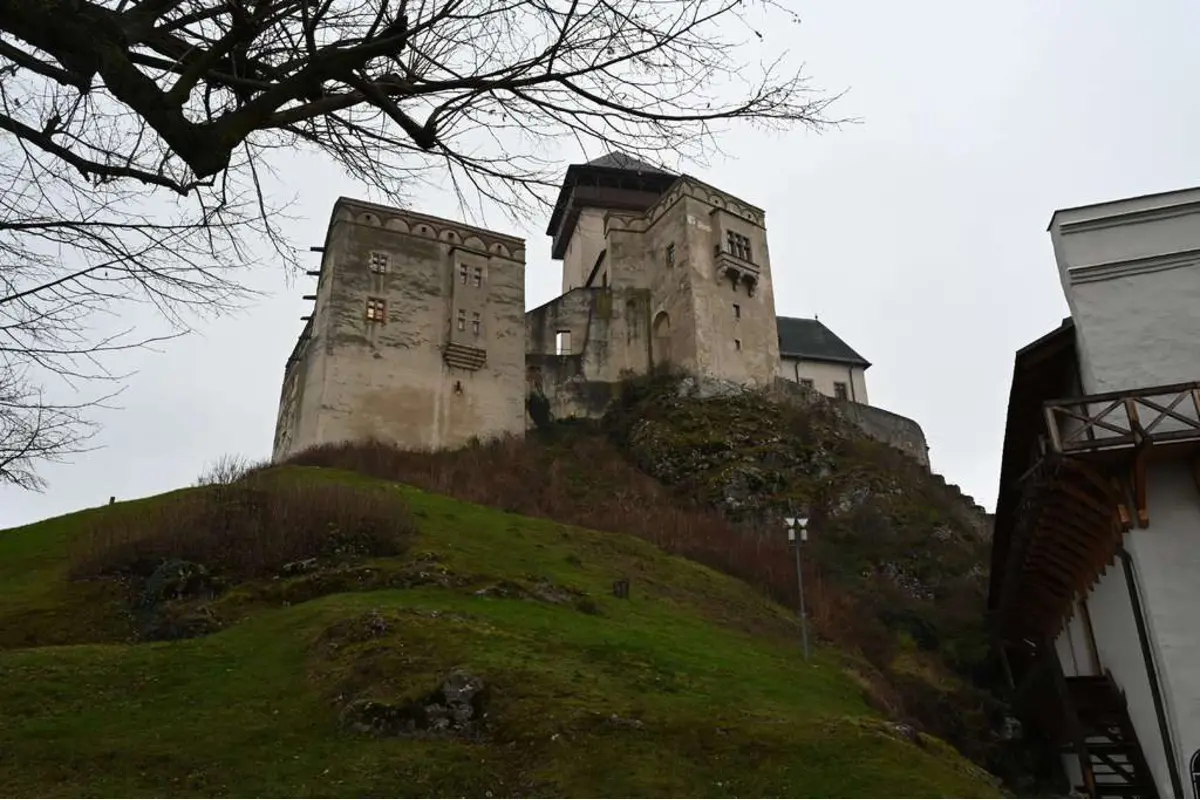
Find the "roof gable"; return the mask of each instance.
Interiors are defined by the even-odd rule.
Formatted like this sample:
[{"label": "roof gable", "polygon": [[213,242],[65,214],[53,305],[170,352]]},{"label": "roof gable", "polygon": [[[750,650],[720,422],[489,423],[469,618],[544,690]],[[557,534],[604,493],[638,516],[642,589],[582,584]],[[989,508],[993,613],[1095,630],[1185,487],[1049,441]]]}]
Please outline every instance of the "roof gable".
[{"label": "roof gable", "polygon": [[870,363],[843,341],[819,320],[803,318],[777,317],[780,356],[834,362],[870,367]]}]

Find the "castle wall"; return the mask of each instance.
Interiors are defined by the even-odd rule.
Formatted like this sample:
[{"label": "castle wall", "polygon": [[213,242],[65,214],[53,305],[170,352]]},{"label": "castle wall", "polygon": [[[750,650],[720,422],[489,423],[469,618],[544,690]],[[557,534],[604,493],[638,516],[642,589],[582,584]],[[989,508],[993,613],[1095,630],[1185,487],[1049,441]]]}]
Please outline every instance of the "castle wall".
[{"label": "castle wall", "polygon": [[[883,409],[854,402],[825,397],[823,401],[828,403],[842,416],[853,423],[869,437],[887,444],[911,457],[924,467],[929,468],[928,448],[922,428],[913,420]],[[773,390],[784,397],[803,402],[813,402],[818,393],[803,387],[789,379],[777,378],[773,385]]]},{"label": "castle wall", "polygon": [[883,409],[856,402],[830,399],[844,416],[851,420],[870,437],[884,442],[909,455],[925,467],[929,467],[928,448],[923,431],[918,423],[913,420]]},{"label": "castle wall", "polygon": [[[304,402],[281,416],[276,459],[317,444],[377,437],[409,448],[432,449],[459,446],[471,438],[524,432],[524,254],[521,240],[430,217],[354,201],[339,200],[331,227],[314,316],[314,336],[307,351],[318,351],[308,367]],[[285,380],[285,395],[298,399],[301,393]],[[382,271],[372,269],[372,258],[388,260]],[[280,405],[297,406],[295,399]]]},{"label": "castle wall", "polygon": [[346,245],[349,229],[345,226],[332,225],[327,232],[312,312],[286,365],[272,453],[275,461],[311,446],[318,441],[322,405],[332,348],[329,332],[333,317],[331,303],[335,282],[333,276],[334,254],[340,252]]},{"label": "castle wall", "polygon": [[[631,375],[648,373],[651,364],[650,311],[649,292],[643,289],[620,289],[592,287],[576,289],[525,314],[525,334],[529,349],[525,359],[527,388],[529,394],[546,398],[553,418],[596,417],[603,413],[609,399],[618,391],[620,382]],[[558,354],[559,332],[570,334],[570,352]]]},{"label": "castle wall", "polygon": [[847,385],[848,399],[864,405],[869,403],[865,382],[865,370],[860,366],[795,358],[781,357],[779,362],[778,377],[798,383],[805,379],[812,381],[815,390],[828,397],[836,397],[835,383],[841,382]]},{"label": "castle wall", "polygon": [[586,208],[581,210],[574,230],[568,243],[563,260],[563,278],[561,290],[564,294],[576,288],[584,286],[600,254],[605,248],[604,217],[605,213],[602,209]]},{"label": "castle wall", "polygon": [[[610,212],[606,217],[610,282],[618,286],[635,286],[649,289],[653,298],[652,325],[655,364],[669,363],[682,370],[707,377],[756,385],[769,385],[778,371],[778,337],[768,253],[762,212],[691,178],[683,177],[644,215]],[[732,232],[744,238],[749,246],[748,258],[736,258],[729,252],[727,235]]]}]

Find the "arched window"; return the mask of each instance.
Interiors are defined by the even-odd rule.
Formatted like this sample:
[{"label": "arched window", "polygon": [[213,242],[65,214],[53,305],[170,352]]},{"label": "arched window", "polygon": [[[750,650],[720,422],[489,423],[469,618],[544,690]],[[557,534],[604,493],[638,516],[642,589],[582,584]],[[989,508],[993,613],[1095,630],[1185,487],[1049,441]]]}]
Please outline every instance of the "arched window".
[{"label": "arched window", "polygon": [[1200,797],[1200,750],[1196,750],[1191,758],[1190,765],[1191,778],[1193,786],[1193,797]]},{"label": "arched window", "polygon": [[653,344],[654,360],[657,365],[671,362],[671,351],[670,322],[669,315],[664,311],[660,311],[655,317],[653,323]]}]

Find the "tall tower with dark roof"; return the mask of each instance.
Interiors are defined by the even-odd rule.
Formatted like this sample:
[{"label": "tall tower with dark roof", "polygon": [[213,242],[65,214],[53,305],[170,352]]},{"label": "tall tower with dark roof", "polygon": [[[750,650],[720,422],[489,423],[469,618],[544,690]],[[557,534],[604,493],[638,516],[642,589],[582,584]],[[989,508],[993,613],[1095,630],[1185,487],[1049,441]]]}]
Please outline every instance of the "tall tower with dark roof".
[{"label": "tall tower with dark roof", "polygon": [[[779,346],[763,211],[691,176],[672,173],[621,153],[611,153],[593,161],[569,166],[546,232],[553,238],[552,255],[563,262],[561,309],[587,309],[571,323],[559,312],[552,325],[583,354],[593,372],[637,374],[667,363],[690,373],[743,384],[768,385],[779,371]],[[547,317],[546,323],[533,328],[534,333],[552,324]]]},{"label": "tall tower with dark roof", "polygon": [[604,216],[610,211],[643,212],[655,203],[679,176],[619,152],[613,152],[583,164],[573,164],[568,167],[546,233],[552,237],[552,258],[563,261],[562,292],[586,285],[605,248]]}]

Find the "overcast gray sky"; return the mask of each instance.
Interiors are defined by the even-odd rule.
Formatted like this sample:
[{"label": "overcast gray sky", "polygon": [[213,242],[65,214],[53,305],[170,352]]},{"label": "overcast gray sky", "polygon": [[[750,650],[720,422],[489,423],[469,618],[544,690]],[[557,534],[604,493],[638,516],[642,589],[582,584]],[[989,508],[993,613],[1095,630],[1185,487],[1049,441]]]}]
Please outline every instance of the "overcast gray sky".
[{"label": "overcast gray sky", "polygon": [[[850,90],[833,113],[861,118],[861,124],[822,135],[740,133],[721,142],[728,155],[696,175],[766,210],[779,314],[819,317],[875,365],[866,374],[872,404],[914,418],[926,429],[934,468],[993,509],[1013,351],[1056,326],[1067,313],[1045,227],[1056,208],[1200,184],[1200,99],[1191,86],[1200,69],[1200,4],[1189,0],[1008,0],[1004,2],[795,0],[804,24],[777,31],[821,88]],[[198,333],[121,363],[137,369],[115,411],[102,413],[101,450],[43,470],[51,485],[42,495],[0,488],[0,529],[122,498],[150,495],[191,483],[206,464],[224,453],[269,456],[284,361],[299,333],[311,279],[290,283],[266,263],[252,282],[269,295],[239,314],[202,325]],[[370,196],[327,164],[312,158],[281,164],[299,219],[289,230],[301,247],[320,244],[335,196]],[[559,263],[550,261],[544,219],[532,219],[522,229],[503,228],[528,238],[527,305],[533,308],[557,295]],[[430,190],[416,196],[414,206],[441,216],[459,216],[452,198]]]}]

